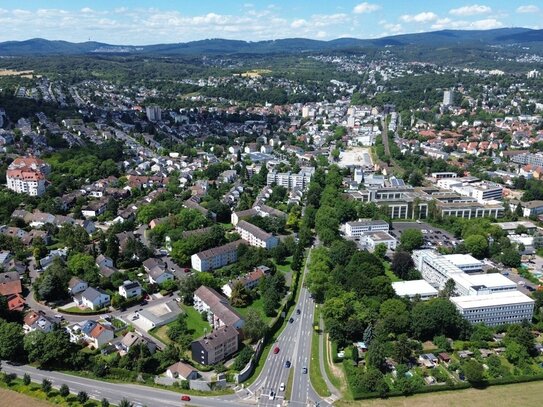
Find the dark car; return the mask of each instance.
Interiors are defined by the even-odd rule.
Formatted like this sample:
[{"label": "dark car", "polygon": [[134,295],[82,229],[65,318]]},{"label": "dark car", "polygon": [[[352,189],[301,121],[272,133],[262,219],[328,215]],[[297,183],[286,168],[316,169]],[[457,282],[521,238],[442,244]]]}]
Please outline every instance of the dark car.
[{"label": "dark car", "polygon": [[293,323],[294,321],[295,320],[291,317],[289,320],[289,323]]},{"label": "dark car", "polygon": [[149,303],[145,300],[143,300],[140,302],[140,306],[143,306],[148,304]]},{"label": "dark car", "polygon": [[302,370],[302,374],[307,374],[307,367],[303,367]]},{"label": "dark car", "polygon": [[291,363],[288,359],[285,363],[285,368],[289,368],[291,367]]},{"label": "dark car", "polygon": [[300,315],[301,314],[301,310],[299,309],[297,309],[296,312],[297,315]]}]

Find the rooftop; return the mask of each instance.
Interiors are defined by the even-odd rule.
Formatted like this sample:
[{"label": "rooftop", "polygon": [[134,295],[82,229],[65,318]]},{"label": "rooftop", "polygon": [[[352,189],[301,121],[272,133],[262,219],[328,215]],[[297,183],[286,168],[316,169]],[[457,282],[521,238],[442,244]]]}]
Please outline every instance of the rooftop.
[{"label": "rooftop", "polygon": [[398,296],[402,297],[406,296],[410,297],[414,296],[418,294],[422,296],[425,295],[433,295],[438,296],[438,290],[433,287],[427,282],[424,280],[413,280],[411,281],[407,281],[393,282],[392,287],[395,291]]},{"label": "rooftop", "polygon": [[531,298],[517,290],[503,292],[483,295],[462,296],[458,297],[451,297],[450,299],[454,304],[463,309],[472,308],[479,308],[511,305],[516,304],[534,304],[535,301]]}]

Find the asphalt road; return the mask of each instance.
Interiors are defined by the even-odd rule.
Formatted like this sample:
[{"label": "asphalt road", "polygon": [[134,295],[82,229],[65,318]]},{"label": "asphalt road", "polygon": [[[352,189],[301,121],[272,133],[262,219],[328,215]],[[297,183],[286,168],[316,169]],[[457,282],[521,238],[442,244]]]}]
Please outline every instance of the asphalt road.
[{"label": "asphalt road", "polygon": [[[302,286],[299,298],[292,314],[293,322],[286,325],[269,354],[259,377],[248,389],[252,399],[257,399],[259,406],[275,407],[284,401],[284,392],[279,391],[281,383],[287,384],[291,369],[293,374],[292,390],[289,405],[296,406],[315,406],[318,401],[322,407],[330,405],[318,396],[311,386],[309,375],[309,365],[311,349],[312,329],[314,310],[315,305],[302,281]],[[309,255],[304,268],[304,280],[309,259]],[[286,369],[285,364],[287,360],[291,362],[291,367]],[[276,347],[280,348],[279,352],[275,354],[272,349]],[[273,399],[269,398],[271,391],[276,395]],[[308,373],[303,373],[302,368],[307,368]],[[300,314],[295,313],[300,308]]]}]

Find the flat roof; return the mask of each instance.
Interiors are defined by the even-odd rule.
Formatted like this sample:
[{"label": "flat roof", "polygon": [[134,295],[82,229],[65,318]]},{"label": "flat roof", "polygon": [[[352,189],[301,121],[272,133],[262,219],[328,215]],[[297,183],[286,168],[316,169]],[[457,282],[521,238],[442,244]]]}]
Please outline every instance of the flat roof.
[{"label": "flat roof", "polygon": [[501,306],[520,304],[534,304],[535,301],[531,298],[517,290],[511,290],[513,291],[508,291],[490,294],[482,295],[451,297],[450,300],[458,307],[464,309]]},{"label": "flat roof", "polygon": [[498,225],[500,227],[505,230],[516,229],[516,227],[520,225],[524,226],[529,229],[534,228],[535,230],[536,226],[533,222],[527,221],[518,221],[516,222],[504,222],[494,223],[494,225]]},{"label": "flat roof", "polygon": [[451,254],[442,256],[459,268],[470,266],[477,266],[482,267],[483,263],[469,254]]},{"label": "flat roof", "polygon": [[487,274],[481,274],[469,275],[468,279],[472,284],[477,286],[482,285],[491,288],[513,286],[511,287],[516,287],[516,283],[499,273],[489,273]]},{"label": "flat roof", "polygon": [[436,289],[427,282],[421,279],[422,280],[403,281],[397,282],[393,282],[392,287],[395,291],[398,296],[402,297],[406,296],[411,297],[417,295],[438,295],[438,290]]},{"label": "flat roof", "polygon": [[377,231],[375,232],[366,233],[368,237],[375,242],[380,241],[393,241],[397,240],[388,233],[383,231]]}]

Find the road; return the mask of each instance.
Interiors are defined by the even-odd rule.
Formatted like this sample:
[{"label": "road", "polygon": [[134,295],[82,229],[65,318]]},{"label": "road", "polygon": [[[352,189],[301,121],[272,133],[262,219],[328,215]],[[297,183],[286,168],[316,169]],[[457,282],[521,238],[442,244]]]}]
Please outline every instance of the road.
[{"label": "road", "polygon": [[[124,397],[136,405],[151,407],[156,407],[173,406],[177,407],[185,405],[180,400],[182,394],[166,390],[150,387],[132,384],[113,383],[84,378],[51,371],[40,370],[27,365],[21,366],[13,366],[4,361],[2,364],[2,371],[9,373],[16,373],[20,378],[27,372],[31,377],[32,381],[41,383],[43,379],[49,379],[52,383],[53,387],[58,388],[63,384],[68,385],[72,393],[76,393],[80,391],[84,391],[92,398],[100,400],[105,398],[112,403],[118,404]],[[229,395],[218,397],[205,397],[191,396],[191,402],[186,404],[206,407],[238,406],[244,403],[241,399],[235,395]]]},{"label": "road", "polygon": [[[257,399],[259,406],[276,406],[284,400],[284,392],[279,391],[281,382],[287,385],[289,375],[291,370],[293,375],[292,388],[289,406],[315,406],[318,402],[321,407],[329,405],[318,396],[312,387],[310,382],[309,373],[302,373],[303,368],[309,369],[309,365],[311,349],[312,329],[314,310],[314,303],[308,291],[303,285],[310,256],[309,252],[304,269],[299,298],[294,310],[300,309],[299,315],[294,311],[292,315],[294,321],[287,324],[267,357],[265,364],[259,377],[248,389],[250,394],[248,398]],[[277,395],[271,401],[269,396],[272,391]],[[285,364],[287,360],[291,362],[291,367],[286,369]],[[275,354],[272,349],[276,347],[280,348],[279,352]]]}]

